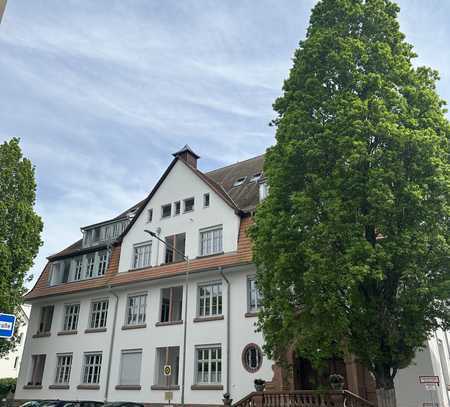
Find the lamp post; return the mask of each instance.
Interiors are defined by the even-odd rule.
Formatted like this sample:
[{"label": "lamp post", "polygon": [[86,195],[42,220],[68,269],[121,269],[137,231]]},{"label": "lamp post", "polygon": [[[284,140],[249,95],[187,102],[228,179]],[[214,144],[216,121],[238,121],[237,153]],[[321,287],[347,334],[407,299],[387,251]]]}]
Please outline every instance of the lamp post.
[{"label": "lamp post", "polygon": [[155,232],[148,230],[143,230],[149,234],[170,249],[175,252],[182,256],[187,263],[186,267],[185,282],[185,295],[184,316],[183,327],[184,325],[183,342],[183,358],[182,367],[181,406],[184,407],[185,405],[185,386],[186,364],[186,353],[187,331],[187,316],[188,294],[188,288],[190,265],[190,261],[189,257],[164,240],[159,237]]}]

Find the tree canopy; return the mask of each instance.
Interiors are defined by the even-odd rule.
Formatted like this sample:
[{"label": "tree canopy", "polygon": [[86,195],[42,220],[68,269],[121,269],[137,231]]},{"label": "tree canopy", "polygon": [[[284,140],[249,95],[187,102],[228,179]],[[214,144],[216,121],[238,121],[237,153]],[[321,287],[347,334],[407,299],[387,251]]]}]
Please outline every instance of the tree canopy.
[{"label": "tree canopy", "polygon": [[[40,235],[43,227],[41,219],[34,211],[36,185],[32,163],[22,155],[18,139],[14,138],[0,145],[0,294],[0,312],[19,315],[19,307],[23,302],[22,298],[26,290],[24,284],[27,279],[27,273],[32,265],[41,243]],[[15,341],[0,340],[0,356],[15,346]]]},{"label": "tree canopy", "polygon": [[409,365],[415,353],[435,329],[449,325],[450,270],[449,195],[450,190],[449,143],[450,127],[445,115],[444,102],[436,92],[437,72],[427,67],[414,67],[413,60],[416,56],[400,30],[398,20],[399,7],[391,0],[320,0],[313,9],[306,38],[295,52],[293,66],[283,87],[283,93],[275,102],[276,144],[267,151],[264,171],[269,187],[269,195],[257,210],[251,234],[254,242],[254,256],[258,269],[258,285],[264,299],[259,321],[269,355],[279,358],[289,344],[314,361],[333,355],[337,342],[341,352],[351,352],[374,374],[378,389],[392,389],[396,370]]}]

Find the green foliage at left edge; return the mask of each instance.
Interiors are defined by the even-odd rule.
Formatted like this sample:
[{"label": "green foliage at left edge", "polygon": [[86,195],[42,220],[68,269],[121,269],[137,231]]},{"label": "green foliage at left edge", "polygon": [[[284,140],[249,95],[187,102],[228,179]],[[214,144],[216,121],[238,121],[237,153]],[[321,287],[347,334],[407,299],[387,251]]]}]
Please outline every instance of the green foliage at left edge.
[{"label": "green foliage at left edge", "polygon": [[17,379],[15,378],[0,378],[0,396],[3,397],[7,395],[10,391],[14,393],[15,391]]},{"label": "green foliage at left edge", "polygon": [[[0,312],[18,315],[26,290],[23,284],[33,276],[27,276],[28,271],[32,266],[42,242],[40,237],[43,227],[42,219],[36,213],[34,209],[36,193],[35,171],[31,161],[23,156],[18,139],[14,138],[0,145],[0,294]],[[0,339],[0,357],[15,347],[16,336],[10,341]]]}]

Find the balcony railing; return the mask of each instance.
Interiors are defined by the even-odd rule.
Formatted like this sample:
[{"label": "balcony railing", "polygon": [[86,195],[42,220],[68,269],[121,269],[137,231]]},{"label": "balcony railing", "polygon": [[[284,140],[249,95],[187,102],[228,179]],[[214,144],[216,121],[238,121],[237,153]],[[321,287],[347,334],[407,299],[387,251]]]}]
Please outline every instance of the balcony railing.
[{"label": "balcony railing", "polygon": [[292,392],[275,391],[253,392],[233,405],[233,407],[374,407],[372,403],[346,390],[341,391],[290,391]]}]

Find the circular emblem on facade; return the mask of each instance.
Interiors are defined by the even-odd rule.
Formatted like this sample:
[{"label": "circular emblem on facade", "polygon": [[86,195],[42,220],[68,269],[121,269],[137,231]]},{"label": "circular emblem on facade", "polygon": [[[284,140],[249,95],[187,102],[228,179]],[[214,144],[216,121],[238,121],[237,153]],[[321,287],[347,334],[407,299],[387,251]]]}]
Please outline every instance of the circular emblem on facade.
[{"label": "circular emblem on facade", "polygon": [[253,373],[257,372],[260,368],[262,364],[263,357],[262,352],[260,348],[257,344],[251,343],[246,345],[242,353],[242,362],[244,367],[248,372]]}]

